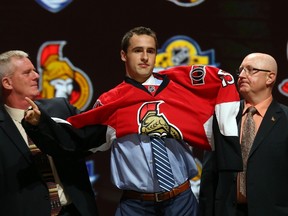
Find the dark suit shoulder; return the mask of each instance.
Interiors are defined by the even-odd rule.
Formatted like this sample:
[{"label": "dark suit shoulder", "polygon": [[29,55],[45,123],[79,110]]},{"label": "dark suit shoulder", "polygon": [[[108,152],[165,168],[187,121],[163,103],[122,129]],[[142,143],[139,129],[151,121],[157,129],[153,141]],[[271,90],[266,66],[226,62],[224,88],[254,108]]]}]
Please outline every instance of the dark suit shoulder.
[{"label": "dark suit shoulder", "polygon": [[38,105],[54,104],[63,104],[61,103],[69,104],[69,102],[66,98],[62,97],[54,97],[56,98],[44,99],[38,99],[34,102]]},{"label": "dark suit shoulder", "polygon": [[40,99],[35,101],[35,103],[39,106],[40,110],[44,110],[49,116],[53,117],[57,117],[65,119],[69,117],[80,113],[80,109],[79,111],[75,106],[71,105],[67,99],[62,97],[55,97],[57,98],[45,99]]},{"label": "dark suit shoulder", "polygon": [[279,103],[279,104],[281,108],[284,112],[287,118],[288,118],[288,106],[287,106],[283,104]]}]

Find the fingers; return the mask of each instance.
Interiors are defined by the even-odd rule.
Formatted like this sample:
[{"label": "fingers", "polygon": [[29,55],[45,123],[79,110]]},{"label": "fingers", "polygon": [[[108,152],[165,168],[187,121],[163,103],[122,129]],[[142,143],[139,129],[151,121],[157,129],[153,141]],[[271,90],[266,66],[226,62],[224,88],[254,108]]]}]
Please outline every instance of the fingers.
[{"label": "fingers", "polygon": [[25,100],[31,105],[25,110],[24,115],[24,117],[25,121],[26,121],[33,125],[38,125],[39,123],[41,113],[39,109],[38,110],[38,106],[30,99],[31,98],[25,97]]},{"label": "fingers", "polygon": [[38,106],[34,103],[35,102],[30,99],[31,98],[25,97],[25,100],[31,105],[26,109],[25,114],[26,116],[28,112],[29,113],[28,111],[32,110],[38,115],[40,115],[41,114],[39,109]]},{"label": "fingers", "polygon": [[31,109],[30,110],[36,109],[37,110],[38,110],[38,106],[30,99],[31,98],[25,97],[25,99],[30,105],[27,110]]},{"label": "fingers", "polygon": [[31,106],[29,106],[26,111],[26,112],[30,110],[33,110],[33,107]]}]

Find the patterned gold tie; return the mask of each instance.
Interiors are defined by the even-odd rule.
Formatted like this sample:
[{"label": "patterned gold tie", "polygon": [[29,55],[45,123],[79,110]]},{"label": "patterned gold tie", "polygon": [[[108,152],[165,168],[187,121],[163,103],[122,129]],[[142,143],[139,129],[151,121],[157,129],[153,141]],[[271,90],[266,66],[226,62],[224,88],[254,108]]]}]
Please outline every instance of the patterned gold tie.
[{"label": "patterned gold tie", "polygon": [[246,178],[247,162],[251,147],[255,137],[255,123],[253,119],[253,115],[257,112],[257,109],[254,107],[252,106],[247,109],[247,116],[244,122],[243,127],[242,133],[241,146],[243,162],[243,172],[240,172],[240,193],[244,196],[246,197]]},{"label": "patterned gold tie", "polygon": [[46,154],[42,153],[38,147],[34,144],[32,140],[28,137],[28,140],[29,148],[33,156],[33,159],[39,170],[41,174],[43,179],[46,183],[49,191],[50,202],[51,206],[51,216],[57,216],[61,210],[61,205],[60,200],[58,194],[57,186],[54,178],[49,160]]}]

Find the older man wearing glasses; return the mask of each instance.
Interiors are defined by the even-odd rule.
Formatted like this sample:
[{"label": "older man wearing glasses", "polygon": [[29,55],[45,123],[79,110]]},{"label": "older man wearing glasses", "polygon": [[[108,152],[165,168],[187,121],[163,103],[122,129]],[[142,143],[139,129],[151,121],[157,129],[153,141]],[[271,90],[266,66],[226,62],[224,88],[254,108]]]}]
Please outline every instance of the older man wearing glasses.
[{"label": "older man wearing glasses", "polygon": [[[251,53],[244,58],[238,70],[238,90],[243,98],[237,120],[239,127],[239,145],[229,149],[225,146],[221,149],[217,148],[217,143],[215,152],[210,152],[205,155],[201,182],[199,203],[200,201],[201,216],[281,216],[288,215],[288,116],[288,107],[277,102],[272,95],[272,91],[276,81],[277,73],[277,63],[273,57],[264,53]],[[233,161],[241,154],[243,163],[243,172],[239,172],[235,169],[224,169],[218,166],[217,163],[224,154],[229,154]],[[246,130],[246,124],[247,120],[250,128]],[[248,139],[251,145],[247,145]],[[253,113],[248,112],[253,109]]]}]

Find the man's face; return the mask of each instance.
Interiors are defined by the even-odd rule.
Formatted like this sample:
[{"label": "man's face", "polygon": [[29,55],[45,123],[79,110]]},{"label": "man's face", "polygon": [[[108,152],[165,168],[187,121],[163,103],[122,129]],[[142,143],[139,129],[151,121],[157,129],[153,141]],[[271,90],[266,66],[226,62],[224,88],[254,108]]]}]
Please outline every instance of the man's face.
[{"label": "man's face", "polygon": [[12,76],[7,79],[10,79],[11,85],[11,94],[14,94],[15,96],[20,98],[27,97],[34,99],[38,96],[39,92],[38,87],[39,74],[36,71],[31,61],[27,58],[13,58],[12,60],[14,63],[14,72]]},{"label": "man's face", "polygon": [[131,39],[130,40],[130,44],[126,54],[122,49],[121,54],[121,59],[125,62],[126,70],[126,75],[135,80],[141,83],[145,82],[150,76],[152,74],[155,63],[157,51],[156,48],[156,44],[154,38],[150,36],[146,35],[133,35]]},{"label": "man's face", "polygon": [[240,67],[241,69],[238,80],[237,82],[239,91],[244,98],[251,97],[258,95],[267,90],[267,81],[269,77],[270,72],[262,71],[256,69],[265,69],[265,70],[269,67],[262,62],[264,61],[261,61],[257,58],[253,56],[252,57],[248,57],[244,58],[243,62],[242,62]]}]

